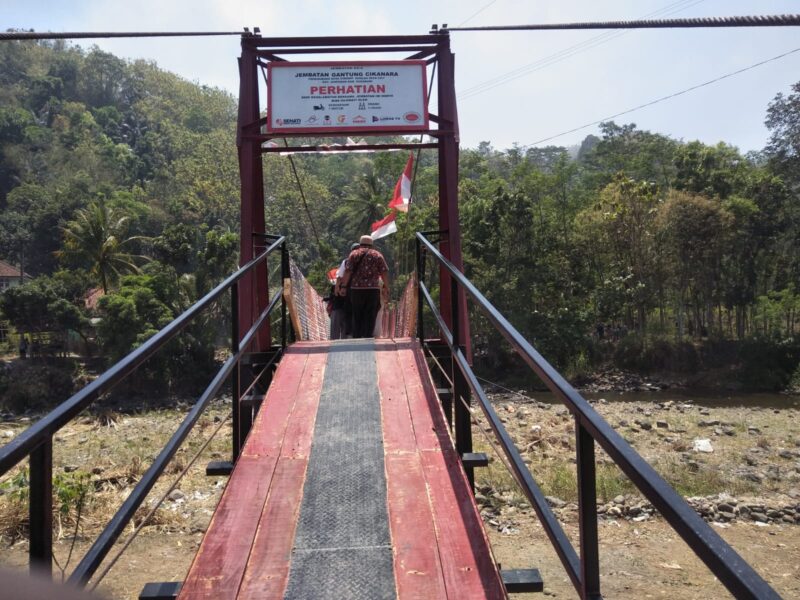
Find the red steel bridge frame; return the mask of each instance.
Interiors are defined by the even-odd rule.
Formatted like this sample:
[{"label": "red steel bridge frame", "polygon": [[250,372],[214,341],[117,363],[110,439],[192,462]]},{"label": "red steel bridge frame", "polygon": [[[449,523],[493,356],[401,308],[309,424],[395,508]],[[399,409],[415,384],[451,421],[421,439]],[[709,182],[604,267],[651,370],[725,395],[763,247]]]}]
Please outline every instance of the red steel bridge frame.
[{"label": "red steel bridge frame", "polygon": [[[418,149],[423,148],[438,149],[439,217],[439,231],[448,233],[440,244],[440,252],[459,269],[463,271],[458,208],[458,167],[459,135],[454,78],[454,55],[451,51],[449,33],[444,32],[431,35],[407,36],[372,36],[263,38],[255,33],[242,36],[242,54],[239,60],[240,82],[237,139],[241,184],[241,210],[240,265],[246,265],[254,256],[254,241],[265,234],[265,196],[262,155],[271,152],[337,151],[347,149],[339,147],[265,147],[264,143],[275,138],[309,137],[309,133],[266,133],[267,118],[261,113],[259,91],[260,71],[273,61],[286,62],[287,56],[298,55],[348,53],[404,53],[403,60],[425,60],[430,68],[435,63],[438,105],[436,114],[429,110],[430,124],[436,124],[436,128],[412,133],[428,135],[437,141],[430,143],[367,144],[358,150]],[[263,263],[241,280],[238,299],[239,331],[248,331],[259,314],[268,306],[267,264]],[[440,268],[440,311],[447,325],[452,326],[451,277],[445,268]],[[343,128],[330,136],[370,136],[409,135],[408,130],[370,132]],[[464,292],[459,290],[458,328],[462,333],[462,339],[468,339],[468,322]],[[267,323],[254,343],[253,351],[264,352],[270,350],[271,334]]]}]

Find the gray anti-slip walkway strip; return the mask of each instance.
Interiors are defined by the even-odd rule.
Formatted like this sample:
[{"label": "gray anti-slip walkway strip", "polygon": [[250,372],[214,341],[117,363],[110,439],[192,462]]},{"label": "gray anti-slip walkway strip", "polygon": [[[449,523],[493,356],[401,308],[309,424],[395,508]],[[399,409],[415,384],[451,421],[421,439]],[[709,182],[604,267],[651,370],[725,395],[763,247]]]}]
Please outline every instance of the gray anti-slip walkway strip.
[{"label": "gray anti-slip walkway strip", "polygon": [[332,344],[327,362],[290,568],[289,580],[285,596],[286,600],[353,599],[396,599],[396,594],[386,498],[386,487],[380,405],[374,344],[372,340],[354,340]]}]

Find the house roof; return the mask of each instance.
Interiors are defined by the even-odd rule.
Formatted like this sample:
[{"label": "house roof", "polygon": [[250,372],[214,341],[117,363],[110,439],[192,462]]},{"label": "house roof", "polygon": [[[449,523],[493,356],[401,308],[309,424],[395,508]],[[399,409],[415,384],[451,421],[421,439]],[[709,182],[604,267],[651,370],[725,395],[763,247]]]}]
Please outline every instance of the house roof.
[{"label": "house roof", "polygon": [[84,305],[86,309],[92,310],[96,309],[98,300],[105,295],[103,289],[98,287],[89,289],[84,295]]},{"label": "house roof", "polygon": [[[15,266],[0,259],[0,277],[20,277],[20,270],[18,266]],[[23,272],[23,277],[30,278],[31,276]]]}]

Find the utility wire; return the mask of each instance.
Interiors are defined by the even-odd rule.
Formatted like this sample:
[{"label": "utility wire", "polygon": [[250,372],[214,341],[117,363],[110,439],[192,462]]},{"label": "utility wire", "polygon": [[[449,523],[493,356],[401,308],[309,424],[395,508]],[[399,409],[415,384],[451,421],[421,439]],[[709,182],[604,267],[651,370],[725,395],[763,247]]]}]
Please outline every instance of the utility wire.
[{"label": "utility wire", "polygon": [[0,33],[0,41],[9,40],[40,40],[63,39],[110,38],[137,38],[160,37],[187,37],[220,36],[243,36],[252,35],[247,31],[235,31],[231,32],[221,31],[215,32],[209,31],[187,32],[61,32],[8,31]]},{"label": "utility wire", "polygon": [[666,19],[619,21],[608,21],[514,25],[464,27],[442,28],[439,33],[457,31],[522,31],[602,29],[646,29],[669,28],[698,28],[795,26],[800,25],[800,14],[792,15],[768,15]]},{"label": "utility wire", "polygon": [[766,64],[780,59],[800,51],[800,47],[792,50],[718,77],[708,81],[659,98],[626,110],[557,134],[536,141],[521,147],[526,148],[555,139],[562,136],[611,120],[615,118],[656,104],[682,95],[753,69]]},{"label": "utility wire", "polygon": [[464,25],[482,12],[488,8],[498,0],[493,0],[485,5],[466,19],[460,23],[459,22],[458,28]]},{"label": "utility wire", "polygon": [[[465,90],[459,95],[459,99],[466,99],[484,92],[567,59],[573,56],[627,34],[630,30],[606,32],[568,47],[523,66],[475,85]],[[680,0],[651,13],[646,14],[643,18],[651,17],[663,14],[670,15],[695,6],[706,0]]]}]

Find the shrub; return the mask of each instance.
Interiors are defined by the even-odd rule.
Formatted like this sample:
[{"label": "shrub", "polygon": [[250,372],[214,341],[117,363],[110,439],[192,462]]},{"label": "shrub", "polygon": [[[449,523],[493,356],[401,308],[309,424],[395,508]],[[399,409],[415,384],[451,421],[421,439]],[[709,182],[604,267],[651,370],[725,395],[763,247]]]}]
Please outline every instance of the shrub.
[{"label": "shrub", "polygon": [[756,390],[771,390],[778,391],[786,389],[790,382],[800,363],[800,338],[796,337],[780,340],[765,338],[758,338],[744,341],[740,346],[739,357],[740,366],[739,375],[741,382],[747,389]]},{"label": "shrub", "polygon": [[0,408],[16,413],[40,409],[59,403],[67,399],[75,390],[75,383],[78,367],[77,363],[71,361],[45,365],[24,361],[18,361],[7,365],[0,372]]}]

